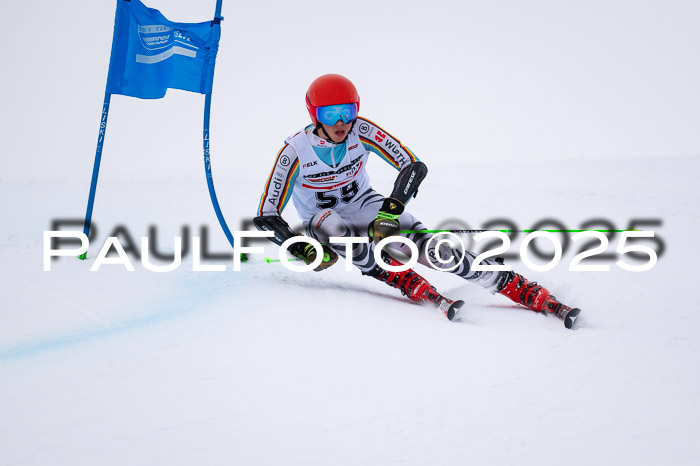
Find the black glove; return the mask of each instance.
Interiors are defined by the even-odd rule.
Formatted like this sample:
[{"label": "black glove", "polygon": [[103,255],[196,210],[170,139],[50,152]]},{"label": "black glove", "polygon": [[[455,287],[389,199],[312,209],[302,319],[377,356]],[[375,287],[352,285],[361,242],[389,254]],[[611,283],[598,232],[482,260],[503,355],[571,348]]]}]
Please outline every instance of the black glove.
[{"label": "black glove", "polygon": [[[308,265],[314,262],[317,256],[317,250],[312,244],[308,243],[305,245],[302,243],[295,243],[290,249],[291,253]],[[328,245],[322,244],[323,259],[320,265],[313,270],[316,271],[321,271],[328,268],[338,261],[338,256],[336,252],[331,249]]]},{"label": "black glove", "polygon": [[398,219],[404,210],[404,205],[399,201],[393,198],[389,197],[385,198],[382,206],[374,220],[369,224],[368,229],[369,237],[372,238],[375,244],[379,243],[383,239],[387,237],[400,235],[401,231]]}]

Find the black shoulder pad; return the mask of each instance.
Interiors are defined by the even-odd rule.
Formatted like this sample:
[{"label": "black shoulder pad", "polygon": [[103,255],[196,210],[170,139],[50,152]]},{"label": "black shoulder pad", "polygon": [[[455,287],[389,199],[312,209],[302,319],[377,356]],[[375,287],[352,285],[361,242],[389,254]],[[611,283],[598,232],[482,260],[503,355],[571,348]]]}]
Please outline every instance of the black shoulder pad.
[{"label": "black shoulder pad", "polygon": [[279,216],[272,215],[270,216],[259,216],[254,218],[253,222],[257,229],[261,231],[270,231],[274,232],[275,236],[269,239],[274,243],[280,245],[288,239],[298,235],[289,226],[286,221]]},{"label": "black shoulder pad", "polygon": [[419,161],[410,164],[403,168],[396,179],[391,196],[396,199],[405,204],[417,193],[419,185],[427,175],[428,171],[427,166],[423,163]]}]

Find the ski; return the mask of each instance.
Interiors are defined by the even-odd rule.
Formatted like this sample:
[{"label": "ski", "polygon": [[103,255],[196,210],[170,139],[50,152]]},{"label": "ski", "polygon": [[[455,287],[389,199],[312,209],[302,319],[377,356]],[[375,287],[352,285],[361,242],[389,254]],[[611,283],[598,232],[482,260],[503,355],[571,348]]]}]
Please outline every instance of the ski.
[{"label": "ski", "polygon": [[461,311],[464,304],[464,300],[452,300],[442,295],[432,286],[424,291],[421,298],[423,302],[427,302],[431,303],[441,310],[450,321],[461,321]]},{"label": "ski", "polygon": [[450,321],[457,322],[462,320],[462,310],[465,303],[461,300],[454,301],[444,298],[439,307],[442,311],[443,310],[446,316]]},{"label": "ski", "polygon": [[564,324],[567,329],[572,329],[574,326],[578,317],[582,310],[578,308],[565,308],[560,312],[559,316],[564,320]]}]

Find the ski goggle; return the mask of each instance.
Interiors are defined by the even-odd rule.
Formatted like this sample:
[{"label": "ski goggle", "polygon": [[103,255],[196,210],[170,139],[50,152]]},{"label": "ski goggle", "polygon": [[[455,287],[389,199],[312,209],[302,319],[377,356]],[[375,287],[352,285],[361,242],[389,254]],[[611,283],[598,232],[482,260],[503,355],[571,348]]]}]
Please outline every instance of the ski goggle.
[{"label": "ski goggle", "polygon": [[358,107],[356,103],[352,103],[348,104],[342,104],[318,107],[316,110],[316,116],[319,122],[329,126],[335,125],[339,120],[346,124],[354,121],[357,117]]}]

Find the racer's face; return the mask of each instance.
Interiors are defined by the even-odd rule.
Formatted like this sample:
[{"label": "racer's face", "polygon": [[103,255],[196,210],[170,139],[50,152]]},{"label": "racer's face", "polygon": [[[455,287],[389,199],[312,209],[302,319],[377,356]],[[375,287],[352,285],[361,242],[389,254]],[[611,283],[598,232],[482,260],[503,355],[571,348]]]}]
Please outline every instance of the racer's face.
[{"label": "racer's face", "polygon": [[335,125],[330,126],[322,123],[321,124],[326,133],[330,136],[332,142],[339,143],[343,142],[351,129],[352,125],[352,122],[348,123],[344,123],[340,120],[338,120]]}]

